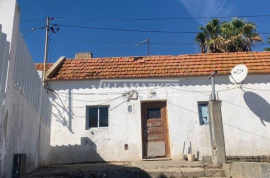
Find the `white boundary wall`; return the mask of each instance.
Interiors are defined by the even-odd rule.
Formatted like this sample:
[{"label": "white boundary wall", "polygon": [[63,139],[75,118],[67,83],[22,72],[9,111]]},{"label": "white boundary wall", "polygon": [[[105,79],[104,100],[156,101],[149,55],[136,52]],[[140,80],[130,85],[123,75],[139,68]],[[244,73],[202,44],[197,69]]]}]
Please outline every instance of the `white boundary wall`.
[{"label": "white boundary wall", "polygon": [[51,104],[47,92],[44,88],[32,60],[27,46],[19,29],[19,24],[20,10],[15,0],[0,0],[0,30],[0,57],[0,135],[0,178],[7,178],[11,177],[13,157],[14,153],[22,153],[26,154],[26,171],[30,172],[43,165],[47,165],[49,156],[50,146],[50,132]]}]

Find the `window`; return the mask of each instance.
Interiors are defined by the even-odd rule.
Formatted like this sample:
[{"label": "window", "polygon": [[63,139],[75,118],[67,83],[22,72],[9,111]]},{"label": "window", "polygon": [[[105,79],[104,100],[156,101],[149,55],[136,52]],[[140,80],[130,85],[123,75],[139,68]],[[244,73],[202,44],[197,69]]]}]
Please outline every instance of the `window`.
[{"label": "window", "polygon": [[158,106],[158,108],[147,108],[147,119],[160,119],[161,117],[161,110]]},{"label": "window", "polygon": [[86,117],[87,115],[86,122],[86,129],[95,128],[104,127],[108,127],[108,113],[109,107],[107,106],[89,106],[88,108],[87,106],[87,111]]},{"label": "window", "polygon": [[203,102],[198,104],[199,112],[200,125],[202,125],[209,124],[209,120],[208,109],[208,102]]}]

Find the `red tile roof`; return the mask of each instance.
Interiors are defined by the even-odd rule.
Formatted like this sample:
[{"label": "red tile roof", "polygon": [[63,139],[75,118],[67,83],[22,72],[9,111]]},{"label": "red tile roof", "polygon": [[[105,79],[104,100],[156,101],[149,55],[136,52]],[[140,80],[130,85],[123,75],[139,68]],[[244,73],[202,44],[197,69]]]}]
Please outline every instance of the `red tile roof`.
[{"label": "red tile roof", "polygon": [[248,68],[250,74],[261,74],[270,73],[270,52],[251,52],[249,53],[225,53],[184,55],[174,56],[156,56],[134,57],[123,57],[103,58],[81,59],[68,59],[64,62],[55,75],[48,80],[69,80],[92,79],[103,79],[126,78],[135,78],[158,77],[167,77],[190,76],[208,75],[217,70],[221,74],[228,74],[233,67],[239,64],[245,64]]},{"label": "red tile roof", "polygon": [[[35,66],[37,70],[43,71],[44,69],[44,64],[42,63],[36,63]],[[54,63],[47,63],[46,70],[48,70],[53,64]]]}]

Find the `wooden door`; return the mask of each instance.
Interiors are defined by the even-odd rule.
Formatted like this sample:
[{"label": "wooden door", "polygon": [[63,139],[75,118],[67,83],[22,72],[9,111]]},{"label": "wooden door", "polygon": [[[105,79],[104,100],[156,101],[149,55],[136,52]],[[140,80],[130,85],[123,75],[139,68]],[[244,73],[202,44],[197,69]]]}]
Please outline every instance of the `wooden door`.
[{"label": "wooden door", "polygon": [[166,102],[157,101],[155,102],[150,102],[142,103],[142,126],[143,156],[145,158],[167,157],[168,157],[169,153],[168,138],[167,126],[166,109]]}]

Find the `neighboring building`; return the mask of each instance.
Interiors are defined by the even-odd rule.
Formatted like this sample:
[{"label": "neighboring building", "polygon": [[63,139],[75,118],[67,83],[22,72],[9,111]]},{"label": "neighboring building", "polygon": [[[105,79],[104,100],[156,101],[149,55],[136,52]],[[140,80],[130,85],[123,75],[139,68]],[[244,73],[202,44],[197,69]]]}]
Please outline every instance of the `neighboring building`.
[{"label": "neighboring building", "polygon": [[[216,76],[216,87],[217,95],[222,104],[222,112],[226,151],[227,156],[249,156],[270,155],[270,62],[270,53],[264,52],[246,53],[201,54],[195,55],[163,56],[101,58],[94,58],[83,55],[79,58],[71,59],[60,58],[48,71],[48,87],[53,103],[53,111],[51,127],[51,164],[111,161],[137,161],[147,158],[169,158],[175,160],[179,159],[179,154],[191,152],[199,159],[206,155],[211,155],[211,147],[208,120],[207,105],[212,87],[208,77],[215,69],[220,74]],[[238,64],[245,64],[249,70],[249,74],[244,84],[239,86],[229,82],[229,71]],[[43,68],[40,63],[39,67]]]}]

